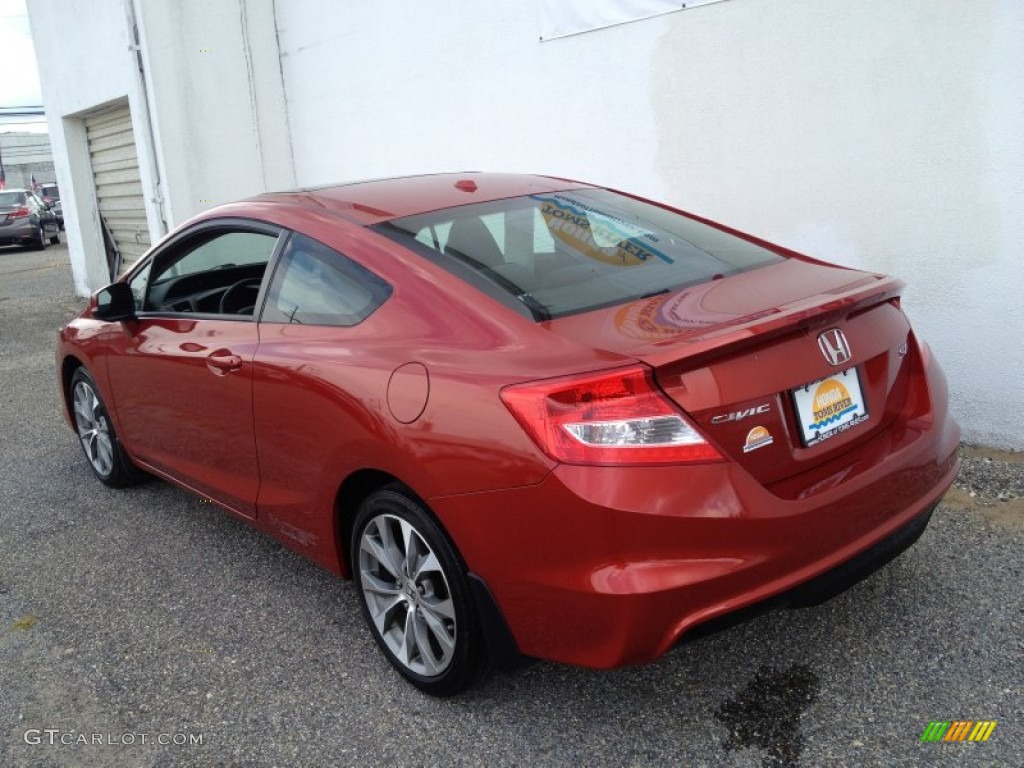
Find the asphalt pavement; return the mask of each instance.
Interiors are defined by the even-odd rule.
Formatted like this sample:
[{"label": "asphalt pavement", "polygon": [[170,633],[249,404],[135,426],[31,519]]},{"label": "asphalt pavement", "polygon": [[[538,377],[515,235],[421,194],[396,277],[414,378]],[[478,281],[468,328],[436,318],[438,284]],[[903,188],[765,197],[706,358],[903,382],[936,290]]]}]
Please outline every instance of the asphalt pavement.
[{"label": "asphalt pavement", "polygon": [[[408,687],[388,667],[362,624],[354,588],[195,497],[157,480],[126,491],[109,490],[94,480],[60,411],[53,360],[56,328],[84,304],[73,293],[65,245],[40,252],[0,249],[0,766],[770,766],[1024,766],[1024,513],[1020,512],[1020,455],[970,454],[971,482],[959,488],[914,547],[868,580],[821,607],[775,613],[680,647],[653,665],[602,673],[540,662],[491,679],[484,687],[452,700],[433,700]],[[921,742],[930,721],[997,721],[987,742]]]}]

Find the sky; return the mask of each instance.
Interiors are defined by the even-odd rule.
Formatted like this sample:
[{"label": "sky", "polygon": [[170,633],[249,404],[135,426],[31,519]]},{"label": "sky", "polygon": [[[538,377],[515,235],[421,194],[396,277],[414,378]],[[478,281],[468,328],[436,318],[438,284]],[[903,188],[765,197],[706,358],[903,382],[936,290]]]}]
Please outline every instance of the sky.
[{"label": "sky", "polygon": [[[42,106],[42,101],[34,50],[30,33],[25,0],[0,0],[0,56],[5,63],[5,75],[0,78],[0,107],[25,106]],[[44,118],[40,117],[34,124],[17,123],[0,118],[0,131],[46,130]],[[19,65],[9,66],[7,62],[25,62],[24,66]]]}]

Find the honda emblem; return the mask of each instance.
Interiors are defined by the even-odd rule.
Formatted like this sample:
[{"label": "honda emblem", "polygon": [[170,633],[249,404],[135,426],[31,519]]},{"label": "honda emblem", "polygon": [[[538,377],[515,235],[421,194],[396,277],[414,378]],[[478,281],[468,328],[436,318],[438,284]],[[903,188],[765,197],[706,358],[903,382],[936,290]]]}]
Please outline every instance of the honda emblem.
[{"label": "honda emblem", "polygon": [[834,328],[821,333],[818,337],[818,345],[827,362],[833,366],[839,366],[848,362],[851,358],[851,353],[849,345],[845,336],[839,328]]}]

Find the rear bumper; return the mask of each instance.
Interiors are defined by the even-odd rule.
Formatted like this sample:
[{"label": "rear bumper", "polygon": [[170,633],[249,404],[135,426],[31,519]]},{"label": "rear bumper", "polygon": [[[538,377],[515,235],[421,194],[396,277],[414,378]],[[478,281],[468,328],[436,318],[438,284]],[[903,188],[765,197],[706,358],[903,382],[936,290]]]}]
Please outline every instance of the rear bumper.
[{"label": "rear bumper", "polygon": [[929,523],[936,505],[933,505],[894,533],[873,546],[827,572],[773,597],[699,624],[681,638],[684,643],[750,620],[774,609],[790,607],[795,608],[817,605],[837,596],[866,578],[901,554],[918,540]]},{"label": "rear bumper", "polygon": [[37,227],[26,219],[24,223],[9,224],[5,226],[0,226],[0,244],[25,243],[34,242],[37,234]]},{"label": "rear bumper", "polygon": [[705,623],[709,628],[779,604],[802,604],[825,598],[865,577],[914,542],[958,471],[959,428],[946,412],[944,378],[933,362],[927,376],[933,404],[927,415],[882,434],[844,456],[844,467],[829,466],[829,482],[816,482],[803,494],[772,492],[732,463],[668,467],[559,467],[537,486],[429,500],[470,567],[490,588],[520,651],[529,656],[602,669],[654,660]]}]

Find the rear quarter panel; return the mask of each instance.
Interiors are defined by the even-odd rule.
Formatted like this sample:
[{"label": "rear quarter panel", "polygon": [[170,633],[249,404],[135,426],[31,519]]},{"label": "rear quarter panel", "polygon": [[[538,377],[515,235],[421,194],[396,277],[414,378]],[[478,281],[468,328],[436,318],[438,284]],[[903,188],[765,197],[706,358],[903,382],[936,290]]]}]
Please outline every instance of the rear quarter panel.
[{"label": "rear quarter panel", "polygon": [[[394,287],[391,297],[363,322],[351,328],[262,323],[254,373],[254,415],[261,479],[258,517],[263,525],[284,541],[335,570],[345,571],[343,551],[338,547],[336,503],[339,488],[347,477],[365,468],[385,472],[401,480],[425,500],[540,483],[553,467],[518,425],[498,397],[501,388],[511,383],[622,364],[622,356],[596,351],[557,336],[377,234],[333,217],[314,218],[291,225],[367,267]],[[388,390],[397,369],[412,363],[426,372],[428,394],[421,414],[408,424],[395,415],[395,389]]]}]

